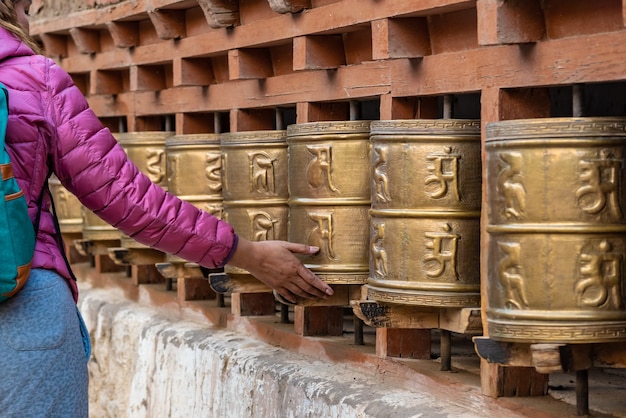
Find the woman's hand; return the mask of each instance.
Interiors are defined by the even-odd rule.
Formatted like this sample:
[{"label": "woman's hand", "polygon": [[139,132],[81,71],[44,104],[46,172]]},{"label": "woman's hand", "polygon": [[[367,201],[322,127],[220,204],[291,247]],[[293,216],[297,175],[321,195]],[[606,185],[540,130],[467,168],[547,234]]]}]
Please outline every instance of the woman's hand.
[{"label": "woman's hand", "polygon": [[275,290],[288,301],[295,303],[298,298],[306,298],[310,299],[325,298],[333,294],[332,288],[322,281],[301,263],[294,253],[313,254],[317,252],[318,248],[300,244],[283,241],[249,241],[239,236],[238,246],[228,264],[246,270],[255,277]]}]

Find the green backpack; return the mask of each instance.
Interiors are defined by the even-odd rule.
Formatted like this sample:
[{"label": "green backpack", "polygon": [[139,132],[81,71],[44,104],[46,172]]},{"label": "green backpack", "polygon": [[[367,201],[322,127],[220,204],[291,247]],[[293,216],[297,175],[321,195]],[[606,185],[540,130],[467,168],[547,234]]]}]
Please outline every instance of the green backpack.
[{"label": "green backpack", "polygon": [[11,162],[5,146],[5,140],[8,118],[8,92],[4,85],[0,84],[0,140],[2,147],[0,151],[0,167],[2,175],[2,183],[0,189],[0,244],[2,248],[0,252],[0,302],[4,301],[17,293],[25,284],[30,274],[36,239],[36,233],[28,213],[26,200],[24,194],[13,175]]}]

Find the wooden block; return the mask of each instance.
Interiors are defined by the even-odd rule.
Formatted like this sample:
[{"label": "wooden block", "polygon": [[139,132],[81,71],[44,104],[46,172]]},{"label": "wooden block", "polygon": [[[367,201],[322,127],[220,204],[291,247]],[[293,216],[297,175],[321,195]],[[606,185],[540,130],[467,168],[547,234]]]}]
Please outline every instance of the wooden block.
[{"label": "wooden block", "polygon": [[294,66],[294,71],[305,70],[335,69],[346,64],[343,40],[342,35],[313,35],[309,36],[302,36],[293,38],[294,58]]},{"label": "wooden block", "polygon": [[213,72],[212,61],[210,58],[175,58],[173,61],[173,86],[179,86],[196,85],[207,86],[216,82],[215,77]]},{"label": "wooden block", "polygon": [[124,271],[126,267],[118,265],[111,260],[108,255],[102,254],[94,254],[93,257],[95,270],[100,273],[104,273]]},{"label": "wooden block", "polygon": [[346,65],[357,65],[366,62],[372,61],[372,34],[371,27],[367,26],[366,28],[360,30],[352,31],[343,34],[343,41]]},{"label": "wooden block", "polygon": [[216,298],[216,294],[210,287],[208,280],[201,278],[181,277],[177,279],[177,295],[179,301],[202,300],[210,300]]},{"label": "wooden block", "polygon": [[473,337],[476,352],[482,359],[489,363],[517,367],[533,367],[532,357],[530,349],[530,344],[512,343],[501,342],[493,340],[486,336],[484,337]]},{"label": "wooden block", "polygon": [[271,315],[275,314],[275,301],[273,293],[233,293],[231,296],[231,313],[236,316],[248,316]]},{"label": "wooden block", "polygon": [[108,250],[109,257],[118,265],[149,265],[163,262],[165,258],[165,254],[157,250],[154,250],[150,248],[140,249],[131,249],[124,247],[110,247]]},{"label": "wooden block", "polygon": [[350,106],[348,102],[334,102],[330,103],[296,103],[297,115],[297,123],[302,123],[324,121],[334,121],[349,120],[350,110]]},{"label": "wooden block", "polygon": [[483,331],[482,325],[481,312],[480,308],[445,308],[440,310],[439,321],[439,328],[453,332],[468,335],[482,335]]},{"label": "wooden block", "polygon": [[67,41],[67,36],[58,34],[47,33],[43,33],[39,35],[42,42],[47,56],[53,57],[58,59],[62,58],[66,58],[68,56]]},{"label": "wooden block", "polygon": [[354,314],[368,325],[377,328],[429,329],[439,328],[439,314],[438,310],[406,305],[382,304],[374,301],[360,300],[351,302]]},{"label": "wooden block", "polygon": [[225,28],[240,25],[239,5],[239,1],[235,0],[196,0],[200,6],[204,13],[208,23],[213,28]]},{"label": "wooden block", "polygon": [[243,49],[233,49],[228,51],[228,56],[229,76],[230,80],[251,79],[262,79],[274,76],[271,54],[268,48],[245,48]]},{"label": "wooden block", "polygon": [[276,119],[275,109],[232,109],[230,113],[230,124],[231,132],[239,132],[261,130],[274,130]]},{"label": "wooden block", "polygon": [[269,0],[269,4],[272,10],[278,13],[294,13],[299,12],[305,9],[311,9],[311,0]]},{"label": "wooden block", "polygon": [[130,87],[130,72],[127,70],[97,70],[91,72],[92,76],[91,89],[91,94],[118,94],[123,93],[126,89]]},{"label": "wooden block", "polygon": [[167,40],[184,38],[186,35],[186,27],[185,10],[179,9],[180,10],[172,9],[155,9],[151,10],[148,10],[148,15],[160,39]]},{"label": "wooden block", "polygon": [[545,33],[544,17],[542,9],[542,2],[538,0],[515,0],[511,1],[491,0],[478,0],[476,4],[478,19],[478,36],[480,45],[513,44],[518,44],[534,42],[541,40]]},{"label": "wooden block", "polygon": [[131,48],[137,46],[139,43],[140,36],[138,23],[135,21],[110,21],[106,23],[106,25],[113,40],[115,46],[119,48]]},{"label": "wooden block", "polygon": [[546,374],[553,373],[560,373],[564,371],[562,360],[561,351],[565,344],[531,344],[530,349],[532,358],[532,362],[537,372]]},{"label": "wooden block", "polygon": [[431,329],[409,329],[387,328],[376,328],[376,355],[382,358],[390,357],[420,359],[431,359]]},{"label": "wooden block", "polygon": [[528,396],[543,396],[547,394],[548,386],[548,379],[549,375],[536,372],[534,368],[512,367],[506,367],[496,364],[488,362],[482,358],[480,367],[481,381],[481,390],[484,395],[496,398],[499,397],[508,397],[515,396],[519,397]]},{"label": "wooden block", "polygon": [[208,282],[210,286],[215,292],[223,294],[240,293],[250,294],[251,293],[271,293],[271,288],[251,275],[237,274],[216,273],[209,275]]},{"label": "wooden block", "polygon": [[101,49],[100,44],[100,32],[96,30],[74,27],[69,30],[71,36],[79,52],[83,54],[94,54],[100,52]]},{"label": "wooden block", "polygon": [[332,285],[333,291],[334,291],[333,295],[325,299],[299,299],[294,303],[288,301],[275,291],[274,290],[274,295],[278,301],[285,305],[312,306],[336,306],[349,307],[352,301],[361,299],[361,289],[363,285],[347,285]]},{"label": "wooden block", "polygon": [[523,119],[536,118],[545,118],[550,117],[551,105],[550,94],[548,88],[523,88],[519,89],[508,89],[500,91],[499,100],[499,120]]},{"label": "wooden block", "polygon": [[408,18],[391,18],[375,20],[371,22],[372,37],[372,56],[374,60],[405,58],[420,58],[431,54],[427,17],[410,17]]},{"label": "wooden block", "polygon": [[158,270],[154,265],[131,265],[131,280],[134,285],[148,284],[157,283],[164,283],[165,280]]},{"label": "wooden block", "polygon": [[140,66],[134,65],[130,67],[130,91],[158,91],[166,88],[166,70],[164,65],[144,65]]},{"label": "wooden block", "polygon": [[343,307],[298,306],[294,306],[294,333],[301,336],[341,336],[343,333]]}]

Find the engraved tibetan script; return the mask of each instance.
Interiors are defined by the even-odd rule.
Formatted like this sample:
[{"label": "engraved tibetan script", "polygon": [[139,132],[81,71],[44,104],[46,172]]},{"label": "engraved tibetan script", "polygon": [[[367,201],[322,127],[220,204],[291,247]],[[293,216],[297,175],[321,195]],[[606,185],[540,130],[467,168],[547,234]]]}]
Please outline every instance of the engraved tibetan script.
[{"label": "engraved tibetan script", "polygon": [[458,243],[460,236],[451,232],[452,228],[448,223],[443,228],[443,232],[425,232],[426,244],[426,249],[429,253],[424,258],[425,272],[428,277],[433,278],[440,278],[448,267],[453,276],[458,279],[457,264],[456,260],[458,248]]},{"label": "engraved tibetan script", "polygon": [[145,150],[146,162],[146,168],[147,172],[146,174],[152,182],[159,184],[163,179],[165,174],[163,172],[162,164],[165,151],[161,149],[153,149],[149,148]]},{"label": "engraved tibetan script", "polygon": [[522,175],[522,155],[517,152],[511,152],[509,153],[500,153],[499,156],[502,167],[498,175],[498,189],[504,198],[504,214],[507,219],[515,218],[520,219],[525,216],[526,202],[526,190],[523,183],[524,179]]},{"label": "engraved tibetan script", "polygon": [[269,213],[262,211],[248,211],[248,216],[250,220],[252,241],[264,241],[276,239],[275,226],[279,221],[272,218]]},{"label": "engraved tibetan script", "polygon": [[527,307],[528,303],[526,295],[525,282],[522,271],[521,260],[521,244],[514,242],[498,242],[498,248],[504,256],[498,263],[498,278],[505,292],[506,297],[505,306],[508,308],[513,308],[522,309]]},{"label": "engraved tibetan script", "polygon": [[277,158],[272,158],[272,156],[264,152],[252,152],[248,154],[249,164],[249,177],[250,191],[265,194],[275,194],[275,169],[274,164]]},{"label": "engraved tibetan script", "polygon": [[425,179],[425,185],[434,185],[435,189],[429,193],[430,197],[434,199],[439,199],[451,195],[458,201],[460,201],[459,186],[459,162],[461,155],[456,153],[452,153],[451,147],[446,147],[443,152],[437,153],[432,153],[427,155],[426,159],[428,163],[427,168],[430,173]]},{"label": "engraved tibetan script", "polygon": [[613,246],[606,240],[602,240],[600,243],[592,248],[584,248],[580,256],[580,275],[583,277],[577,281],[575,288],[576,296],[579,303],[584,306],[599,308],[604,307],[611,309],[624,309],[621,287],[621,273],[622,255],[617,252],[612,252]]},{"label": "engraved tibetan script", "polygon": [[376,278],[384,278],[387,276],[388,272],[387,266],[388,258],[386,250],[384,249],[385,227],[384,223],[377,223],[372,225],[373,229],[371,248],[370,249],[374,266],[374,274]]},{"label": "engraved tibetan script", "polygon": [[222,190],[222,162],[220,153],[207,153],[205,160],[206,166],[205,171],[205,175],[208,182],[208,189],[214,192],[218,192]]},{"label": "engraved tibetan script", "polygon": [[312,187],[317,188],[324,186],[329,190],[334,192],[338,191],[337,187],[334,184],[332,174],[333,170],[332,169],[333,162],[332,155],[332,145],[307,145],[307,150],[313,157],[307,167],[307,178],[308,182]]},{"label": "engraved tibetan script", "polygon": [[576,192],[577,203],[584,212],[589,214],[594,215],[604,212],[608,212],[613,219],[622,219],[622,213],[619,201],[619,194],[620,186],[619,182],[622,165],[622,161],[608,158],[599,158],[597,159],[589,159],[580,161],[581,171],[579,179],[583,184]]},{"label": "engraved tibetan script", "polygon": [[374,182],[375,198],[377,202],[385,203],[391,201],[388,188],[388,177],[384,170],[387,163],[387,148],[377,146],[373,147],[375,158],[374,163],[373,180]]},{"label": "engraved tibetan script", "polygon": [[309,233],[308,241],[310,245],[319,247],[321,252],[327,255],[329,259],[336,260],[336,257],[333,238],[334,232],[334,221],[332,212],[322,211],[313,211],[308,213],[308,218],[316,224]]}]

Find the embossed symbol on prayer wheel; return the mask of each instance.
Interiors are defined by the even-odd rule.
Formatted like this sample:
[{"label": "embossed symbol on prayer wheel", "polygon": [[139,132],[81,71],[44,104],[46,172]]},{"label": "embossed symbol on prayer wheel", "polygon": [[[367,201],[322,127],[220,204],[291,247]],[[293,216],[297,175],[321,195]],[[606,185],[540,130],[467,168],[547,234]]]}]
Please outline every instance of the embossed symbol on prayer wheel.
[{"label": "embossed symbol on prayer wheel", "polygon": [[49,187],[52,195],[61,233],[81,233],[83,228],[82,205],[78,199],[64,187],[56,176],[52,175],[49,179]]},{"label": "embossed symbol on prayer wheel", "polygon": [[[222,160],[220,144],[221,138],[220,134],[206,134],[173,135],[167,138],[165,144],[166,157],[167,181],[169,192],[190,203],[200,209],[210,213],[219,218],[223,218],[222,173]],[[167,259],[171,261],[182,260],[172,255],[167,255]]]},{"label": "embossed symbol on prayer wheel", "polygon": [[331,284],[362,284],[367,281],[368,269],[368,234],[370,199],[369,165],[370,153],[369,139],[370,121],[341,121],[337,122],[316,122],[292,125],[287,128],[287,140],[289,148],[289,205],[290,211],[289,240],[319,247],[320,251],[314,255],[301,257],[303,263],[323,280]]},{"label": "embossed symbol on prayer wheel", "polygon": [[[151,131],[147,132],[127,132],[117,134],[118,141],[127,154],[129,158],[138,168],[143,173],[154,183],[167,190],[168,186],[167,178],[166,165],[165,144],[167,138],[173,135],[173,132],[165,131]],[[141,249],[148,248],[144,245],[127,236],[121,235],[121,246],[131,249],[136,248]]]},{"label": "embossed symbol on prayer wheel", "polygon": [[505,341],[568,343],[610,342],[626,339],[626,312],[624,302],[624,264],[626,257],[626,226],[624,220],[625,197],[623,190],[626,178],[624,155],[626,145],[626,118],[557,118],[502,121],[486,126],[488,226],[487,283],[487,320],[490,339]]},{"label": "embossed symbol on prayer wheel", "polygon": [[[287,153],[286,130],[276,131],[253,131],[222,134],[221,141],[223,180],[223,199],[225,218],[234,228],[240,236],[253,241],[278,240],[286,240],[288,225],[288,204]],[[247,272],[227,265],[224,270],[228,274],[247,274]]]},{"label": "embossed symbol on prayer wheel", "polygon": [[368,298],[376,301],[412,305],[444,307],[467,307],[480,305],[480,273],[479,262],[480,240],[481,173],[480,121],[446,119],[442,120],[401,120],[372,122],[370,139],[372,144],[371,175],[372,204],[370,232]]}]

